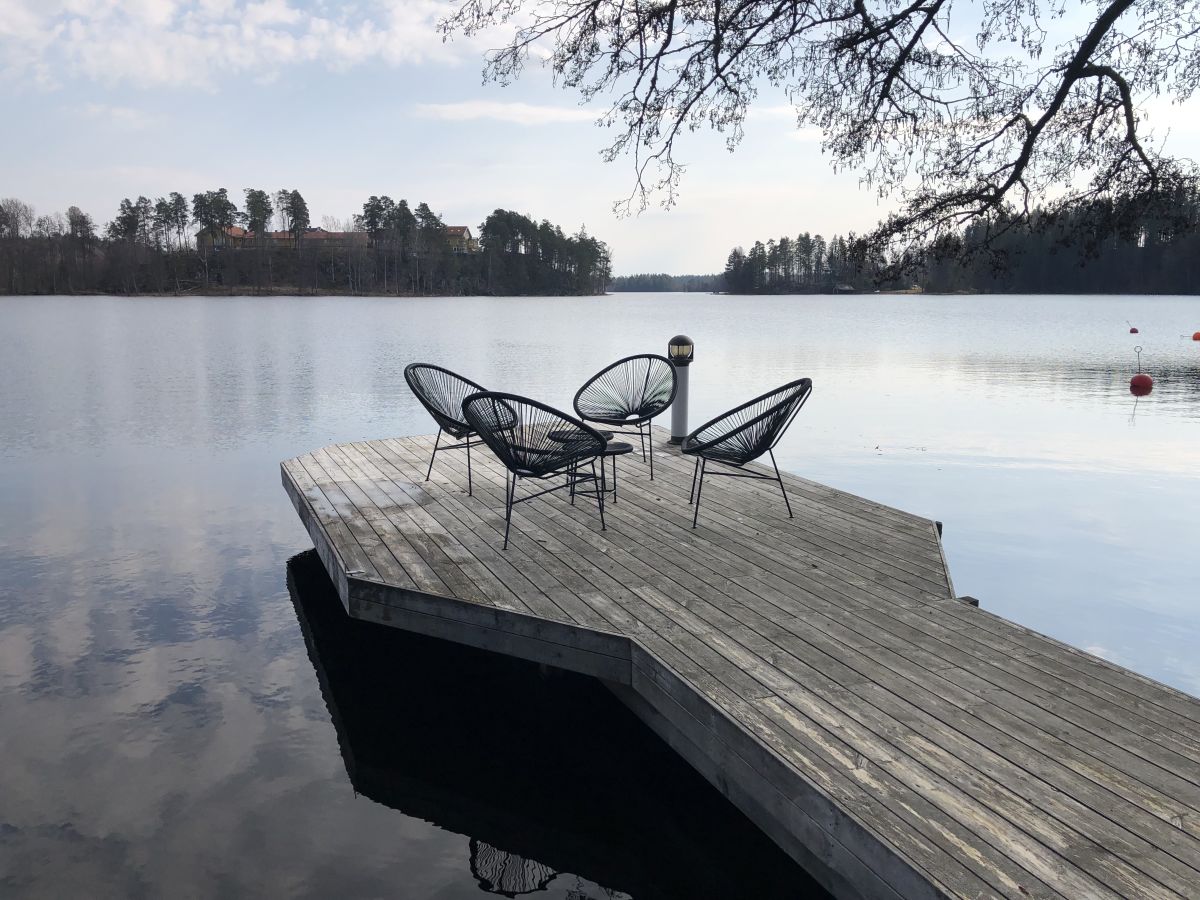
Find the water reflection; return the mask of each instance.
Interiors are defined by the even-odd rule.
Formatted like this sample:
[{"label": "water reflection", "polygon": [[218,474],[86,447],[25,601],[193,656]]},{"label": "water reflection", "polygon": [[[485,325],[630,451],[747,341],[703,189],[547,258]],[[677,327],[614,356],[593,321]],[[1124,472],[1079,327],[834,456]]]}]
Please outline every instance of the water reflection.
[{"label": "water reflection", "polygon": [[[529,822],[481,828],[479,801],[457,831],[447,817],[458,768],[422,782],[446,787],[429,816],[445,829],[356,797],[346,784],[347,760],[367,768],[370,740],[343,758],[284,583],[285,561],[312,544],[279,484],[278,461],[328,443],[429,432],[431,421],[404,386],[403,364],[414,359],[441,360],[488,385],[534,395],[566,409],[582,380],[627,352],[659,349],[680,330],[697,339],[691,391],[694,423],[799,373],[813,377],[817,392],[776,452],[782,468],[946,522],[946,547],[956,587],[995,612],[1200,695],[1200,622],[1194,585],[1200,518],[1200,343],[1178,336],[1200,329],[1200,298],[628,296],[604,298],[0,298],[0,817],[0,897],[431,897],[454,900],[481,896],[467,837],[559,873],[538,896],[603,896],[602,890],[701,896],[708,883],[735,897],[741,880],[770,897],[741,860],[748,837],[729,838],[729,853],[706,833],[727,806],[682,825],[669,816],[704,790],[671,755],[662,764],[607,694],[577,682],[516,684],[526,707],[549,710],[558,726],[540,724],[502,692],[504,670],[490,665],[468,686],[451,671],[403,669],[416,644],[381,638],[397,667],[378,666],[377,679],[395,690],[374,704],[424,721],[371,734],[388,749],[371,769],[409,775],[438,769],[437,757],[505,760],[526,793],[497,798],[475,778],[462,802],[488,800],[502,812],[542,810]],[[1135,406],[1128,390],[1138,344],[1156,387]],[[605,766],[600,789],[554,755]],[[439,715],[471,739],[456,747],[437,743]],[[524,775],[529,760],[562,790],[559,798]],[[553,851],[573,833],[597,846]],[[407,688],[454,700],[442,711]],[[477,875],[507,889],[498,872],[477,863]]]},{"label": "water reflection", "polygon": [[544,891],[561,874],[542,863],[493,846],[476,838],[470,838],[470,870],[484,892],[512,897]]},{"label": "water reflection", "polygon": [[575,899],[734,897],[776,898],[821,895],[804,873],[605,690],[591,679],[558,672],[546,678],[535,665],[347,618],[316,554],[311,550],[288,561],[289,590],[354,789],[371,800],[470,837],[467,865],[483,891],[511,897],[562,887]]}]

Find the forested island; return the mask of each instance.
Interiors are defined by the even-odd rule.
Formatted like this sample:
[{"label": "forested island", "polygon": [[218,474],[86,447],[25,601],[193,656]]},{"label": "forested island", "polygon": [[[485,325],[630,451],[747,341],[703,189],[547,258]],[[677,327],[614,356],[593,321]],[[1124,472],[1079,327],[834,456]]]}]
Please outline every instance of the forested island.
[{"label": "forested island", "polygon": [[909,249],[905,266],[891,251],[851,234],[828,237],[806,232],[731,250],[722,273],[713,275],[636,274],[612,277],[609,248],[584,230],[570,236],[551,223],[499,208],[486,218],[475,235],[467,225],[447,225],[424,201],[411,210],[406,201],[371,195],[350,220],[325,219],[315,227],[300,191],[246,189],[240,210],[224,188],[197,194],[123,200],[113,219],[102,227],[74,205],[65,214],[37,215],[31,206],[13,198],[0,200],[0,294],[141,293],[465,295],[592,295],[612,291],[721,291],[732,294],[852,293],[882,290],[989,293],[1200,293],[1200,202],[1194,196],[1178,201],[1169,218],[1141,219],[1099,239],[1090,238],[1089,222],[1098,214],[1093,208],[1050,219],[1037,212],[1011,224],[982,220],[924,246]]},{"label": "forested island", "polygon": [[1028,218],[1007,223],[1001,220],[978,221],[957,232],[920,247],[909,249],[905,265],[885,248],[872,246],[852,233],[830,237],[807,233],[754,243],[748,252],[740,247],[729,252],[722,279],[722,290],[737,294],[779,294],[857,292],[902,289],[935,292],[1018,293],[1200,294],[1200,200],[1190,195],[1175,202],[1168,215],[1125,222],[1114,234],[1110,224],[1102,238],[1095,238],[1094,221],[1110,222],[1116,211],[1104,208],[1079,209],[1053,218],[1036,209]]},{"label": "forested island", "polygon": [[607,245],[581,230],[572,236],[551,223],[499,208],[485,219],[476,236],[467,225],[447,225],[424,201],[411,210],[406,200],[372,195],[349,221],[326,218],[315,227],[300,191],[246,189],[241,210],[223,188],[194,194],[190,201],[182,194],[122,201],[114,218],[102,227],[75,205],[64,214],[36,215],[32,206],[14,198],[0,199],[0,294],[149,293],[464,295],[586,295],[603,293],[611,278],[611,259]]},{"label": "forested island", "polygon": [[641,273],[614,277],[609,287],[610,292],[711,292],[723,290],[724,285],[723,277],[719,274],[711,275],[671,275],[664,273]]}]

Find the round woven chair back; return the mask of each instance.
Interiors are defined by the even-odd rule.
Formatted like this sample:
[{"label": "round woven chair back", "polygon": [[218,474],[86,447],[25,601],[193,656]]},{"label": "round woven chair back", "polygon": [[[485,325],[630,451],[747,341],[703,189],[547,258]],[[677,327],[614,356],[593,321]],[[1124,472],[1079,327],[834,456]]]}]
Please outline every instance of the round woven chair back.
[{"label": "round woven chair back", "polygon": [[456,438],[462,438],[474,431],[463,418],[462,401],[469,395],[486,390],[483,386],[440,366],[424,363],[412,363],[405,368],[404,377],[413,393],[442,429]]},{"label": "round woven chair back", "polygon": [[575,463],[593,458],[604,450],[606,441],[596,430],[567,414],[528,398],[513,394],[494,392],[480,392],[469,396],[462,402],[462,412],[466,421],[508,469],[523,477],[540,477],[564,470]]},{"label": "round woven chair back", "polygon": [[615,425],[637,425],[648,421],[668,408],[674,400],[677,388],[676,370],[667,358],[656,354],[638,354],[619,360],[599,372],[581,387],[574,399],[574,409],[581,419]]},{"label": "round woven chair back", "polygon": [[773,449],[811,393],[812,383],[810,378],[801,378],[766,393],[702,425],[685,438],[681,447],[681,451],[736,465],[743,465]]},{"label": "round woven chair back", "polygon": [[470,854],[470,869],[483,891],[512,898],[517,896],[545,891],[560,873],[539,861],[506,851],[473,837],[469,842]]}]

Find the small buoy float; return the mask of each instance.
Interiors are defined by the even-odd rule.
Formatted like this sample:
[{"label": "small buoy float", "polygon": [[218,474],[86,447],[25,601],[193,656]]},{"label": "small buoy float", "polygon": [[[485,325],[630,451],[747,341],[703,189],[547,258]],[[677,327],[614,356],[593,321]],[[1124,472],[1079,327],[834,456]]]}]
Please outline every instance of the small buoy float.
[{"label": "small buoy float", "polygon": [[1131,378],[1130,385],[1130,392],[1135,396],[1139,397],[1148,395],[1151,391],[1153,387],[1153,380],[1151,376],[1143,372],[1140,357],[1142,350],[1142,346],[1138,346],[1134,348],[1137,357],[1137,366],[1138,372]]},{"label": "small buoy float", "polygon": [[1200,331],[1196,331],[1192,336],[1192,340],[1195,341],[1200,341]]},{"label": "small buoy float", "polygon": [[1129,332],[1131,334],[1138,334],[1140,330],[1136,327],[1130,327]]}]

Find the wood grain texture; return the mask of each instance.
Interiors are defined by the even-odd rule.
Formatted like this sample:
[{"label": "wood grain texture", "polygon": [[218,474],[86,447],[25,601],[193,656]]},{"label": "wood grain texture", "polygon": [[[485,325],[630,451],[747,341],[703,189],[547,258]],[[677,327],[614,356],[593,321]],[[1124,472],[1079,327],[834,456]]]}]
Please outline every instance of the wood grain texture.
[{"label": "wood grain texture", "polygon": [[795,517],[789,520],[775,486],[740,478],[706,482],[700,527],[693,531],[688,496],[693,466],[654,429],[655,480],[637,453],[619,458],[621,501],[606,508],[608,530],[601,532],[592,499],[556,493],[515,508],[509,550],[503,551],[505,470],[483,447],[474,457],[474,496],[468,496],[465,467],[448,460],[424,481],[433,437],[394,438],[330,446],[282,463],[283,482],[349,613],[357,617],[601,677],[644,721],[838,897],[1200,897],[1200,701],[957,600],[934,522],[785,473]]}]

